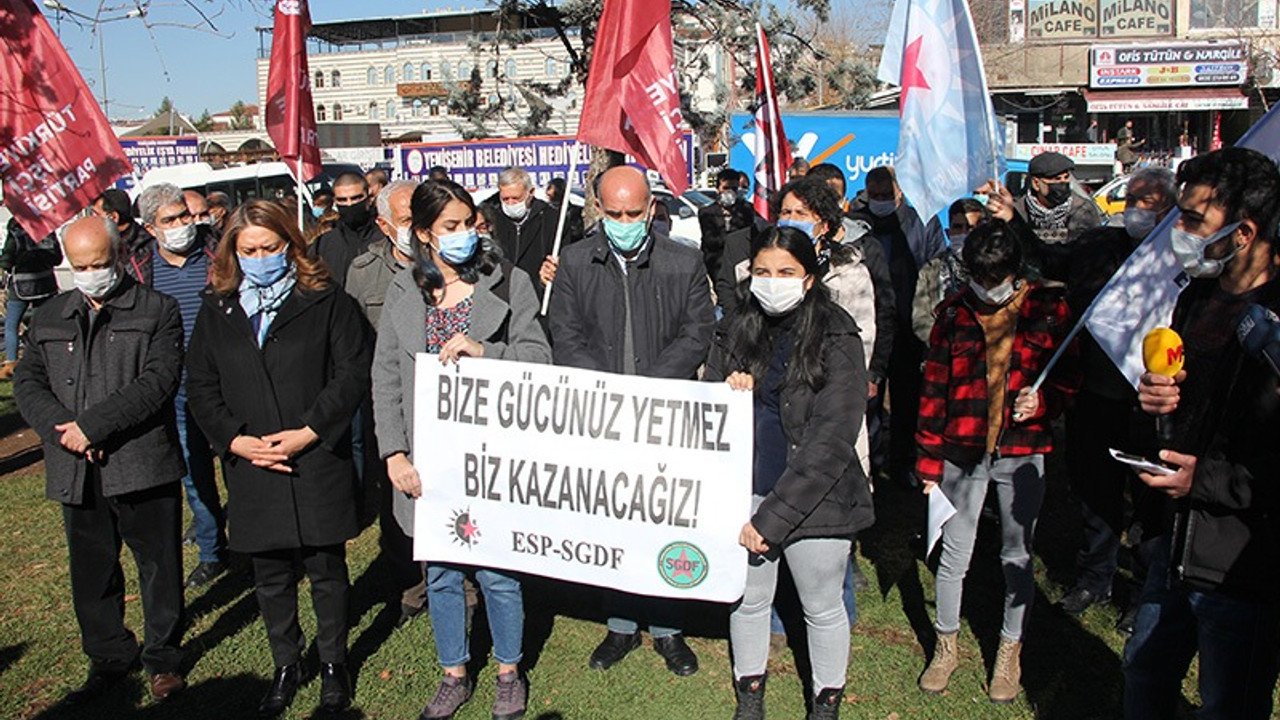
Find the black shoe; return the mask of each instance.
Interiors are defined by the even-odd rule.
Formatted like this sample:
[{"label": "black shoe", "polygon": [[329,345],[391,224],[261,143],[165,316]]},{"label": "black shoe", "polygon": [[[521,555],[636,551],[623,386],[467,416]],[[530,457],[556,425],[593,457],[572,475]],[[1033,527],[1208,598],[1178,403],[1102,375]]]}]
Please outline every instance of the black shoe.
[{"label": "black shoe", "polygon": [[613,666],[641,644],[640,633],[626,634],[609,631],[606,637],[593,652],[589,661],[589,668],[600,670],[606,670]]},{"label": "black shoe", "polygon": [[808,720],[838,720],[840,706],[843,700],[843,687],[838,688],[825,688],[814,698],[811,712],[808,716]]},{"label": "black shoe", "polygon": [[91,668],[86,680],[78,687],[67,694],[62,701],[63,705],[72,707],[85,705],[103,696],[113,688],[122,683],[128,675],[128,671],[109,672]]},{"label": "black shoe", "polygon": [[690,676],[698,671],[698,660],[695,654],[685,641],[682,634],[678,633],[670,636],[653,639],[653,645],[655,650],[665,661],[667,668],[678,676]]},{"label": "black shoe", "polygon": [[292,702],[300,684],[300,669],[298,663],[277,668],[271,687],[260,703],[257,711],[260,718],[273,718],[284,712]]},{"label": "black shoe", "polygon": [[194,523],[188,525],[182,536],[182,544],[185,546],[193,546],[197,544],[196,533],[196,529]]},{"label": "black shoe", "polygon": [[344,664],[323,663],[321,667],[321,708],[325,711],[331,713],[338,713],[348,708],[351,704],[352,696],[350,676]]},{"label": "black shoe", "polygon": [[189,589],[199,588],[209,583],[227,571],[227,563],[222,561],[215,561],[213,562],[200,562],[188,576],[185,582],[185,587]]},{"label": "black shoe", "polygon": [[1065,595],[1059,604],[1063,611],[1073,616],[1078,616],[1094,604],[1108,599],[1108,595],[1099,595],[1088,589],[1078,586]]},{"label": "black shoe", "polygon": [[754,676],[746,676],[737,680],[735,684],[736,707],[732,720],[765,720],[765,688],[767,680],[767,674]]},{"label": "black shoe", "polygon": [[1126,635],[1132,635],[1135,629],[1138,612],[1140,606],[1135,603],[1128,606],[1117,622],[1116,629],[1120,632]]}]

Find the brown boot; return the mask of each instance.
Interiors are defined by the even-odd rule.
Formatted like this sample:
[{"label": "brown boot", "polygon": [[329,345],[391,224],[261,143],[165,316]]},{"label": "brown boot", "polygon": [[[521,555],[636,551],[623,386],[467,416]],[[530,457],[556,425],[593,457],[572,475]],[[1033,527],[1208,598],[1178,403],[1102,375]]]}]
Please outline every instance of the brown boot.
[{"label": "brown boot", "polygon": [[938,633],[937,640],[933,658],[919,680],[919,688],[927,693],[938,694],[944,691],[947,687],[951,676],[958,666],[958,633]]},{"label": "brown boot", "polygon": [[995,703],[1010,703],[1016,698],[1020,690],[1020,658],[1021,642],[1016,642],[1001,638],[989,690],[989,699]]},{"label": "brown boot", "polygon": [[16,361],[4,361],[0,366],[0,379],[8,380],[12,378],[16,369],[17,363]]}]

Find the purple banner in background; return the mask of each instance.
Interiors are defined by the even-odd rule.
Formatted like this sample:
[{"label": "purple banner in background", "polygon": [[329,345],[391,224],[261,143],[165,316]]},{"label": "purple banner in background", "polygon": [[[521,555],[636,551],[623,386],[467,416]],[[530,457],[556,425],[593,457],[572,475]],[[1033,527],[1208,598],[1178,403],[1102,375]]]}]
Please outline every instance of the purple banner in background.
[{"label": "purple banner in background", "polygon": [[133,165],[134,172],[133,176],[126,176],[117,181],[116,187],[127,190],[132,188],[150,169],[199,162],[200,158],[197,136],[180,136],[178,137],[159,137],[119,138],[120,145]]},{"label": "purple banner in background", "polygon": [[[552,178],[568,176],[570,153],[577,151],[576,177],[568,180],[571,185],[580,187],[585,180],[590,162],[590,148],[571,137],[544,137],[504,139],[491,139],[442,143],[406,144],[400,147],[399,167],[402,178],[421,181],[426,179],[431,167],[439,165],[448,169],[453,180],[469,189],[496,188],[499,172],[508,167],[521,167],[531,174],[535,187],[545,187]],[[684,148],[691,184],[693,180],[693,153],[692,134],[685,133]]]}]

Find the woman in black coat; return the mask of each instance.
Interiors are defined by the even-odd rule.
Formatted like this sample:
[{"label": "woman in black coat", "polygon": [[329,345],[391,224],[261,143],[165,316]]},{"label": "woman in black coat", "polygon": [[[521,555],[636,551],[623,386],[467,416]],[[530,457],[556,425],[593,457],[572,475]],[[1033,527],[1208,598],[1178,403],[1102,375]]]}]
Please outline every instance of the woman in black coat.
[{"label": "woman in black coat", "polygon": [[842,698],[849,654],[849,619],[843,601],[843,584],[854,534],[873,523],[870,491],[854,447],[867,401],[866,367],[856,322],[831,299],[819,278],[820,268],[814,244],[806,234],[793,228],[770,228],[751,241],[750,294],[720,329],[703,378],[754,393],[753,515],[740,532],[740,543],[751,555],[744,595],[730,615],[730,635],[738,709],[734,717],[744,720],[764,719],[765,672],[769,651],[770,618],[780,557],[785,556],[805,614],[812,671],[813,702],[810,720],[836,720]]},{"label": "woman in black coat", "polygon": [[340,710],[350,703],[350,681],[345,669],[348,580],[344,542],[357,534],[357,482],[351,455],[350,421],[369,383],[371,349],[358,305],[335,284],[324,264],[309,257],[302,237],[288,213],[278,204],[255,200],[234,211],[217,254],[187,353],[187,390],[194,415],[223,462],[227,490],[230,549],[252,556],[258,602],[266,625],[276,668],[274,683],[259,708],[260,716],[276,716],[290,704],[300,681],[299,660],[305,645],[297,617],[297,585],[300,565],[311,582],[322,678],[321,702],[327,710]]}]

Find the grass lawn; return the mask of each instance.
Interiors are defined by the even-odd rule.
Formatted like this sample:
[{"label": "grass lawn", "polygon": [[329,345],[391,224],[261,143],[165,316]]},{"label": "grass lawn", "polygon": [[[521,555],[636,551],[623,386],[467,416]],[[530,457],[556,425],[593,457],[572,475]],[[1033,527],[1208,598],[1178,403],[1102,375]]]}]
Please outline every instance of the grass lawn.
[{"label": "grass lawn", "polygon": [[[1077,522],[1060,477],[1053,477],[1041,522],[1037,562],[1038,592],[1023,663],[1025,693],[1011,706],[994,706],[984,696],[998,634],[1003,581],[998,562],[996,527],[984,525],[967,586],[961,665],[946,695],[924,696],[914,685],[924,663],[924,646],[931,646],[932,572],[913,556],[911,538],[923,521],[923,502],[915,494],[883,488],[878,497],[879,524],[860,541],[860,560],[873,588],[858,597],[861,618],[852,635],[845,718],[1109,718],[1120,717],[1122,636],[1113,629],[1118,610],[1109,606],[1092,608],[1078,621],[1052,607],[1071,579]],[[82,680],[87,668],[71,606],[65,547],[58,505],[43,499],[43,466],[34,464],[0,479],[0,714],[0,718],[180,718],[224,720],[251,716],[273,670],[266,639],[244,565],[204,589],[187,593],[188,626],[184,640],[190,689],[165,704],[151,703],[140,676],[93,708],[75,713],[57,707],[58,699]],[[526,585],[526,662],[531,683],[530,719],[644,718],[659,720],[730,718],[733,708],[725,608],[707,604],[689,608],[688,628],[703,669],[684,680],[670,675],[648,644],[606,674],[586,670],[586,658],[603,633],[595,590],[532,578]],[[352,592],[351,666],[357,677],[357,702],[349,717],[416,718],[438,679],[429,621],[423,616],[400,630],[393,627],[399,608],[379,562],[376,523],[348,545]],[[803,718],[801,678],[804,661],[788,651],[772,658],[768,701],[772,718]],[[477,697],[457,715],[460,720],[488,719],[494,672],[492,664],[480,673]],[[310,676],[287,717],[311,717],[318,701],[314,647],[307,659]],[[135,568],[126,551],[127,613],[131,628],[142,627]],[[310,638],[314,624],[304,586],[301,618]],[[7,382],[0,385],[0,413],[12,412]],[[473,656],[483,657],[486,647],[478,631]],[[187,570],[197,562],[194,548],[185,549]]]}]

